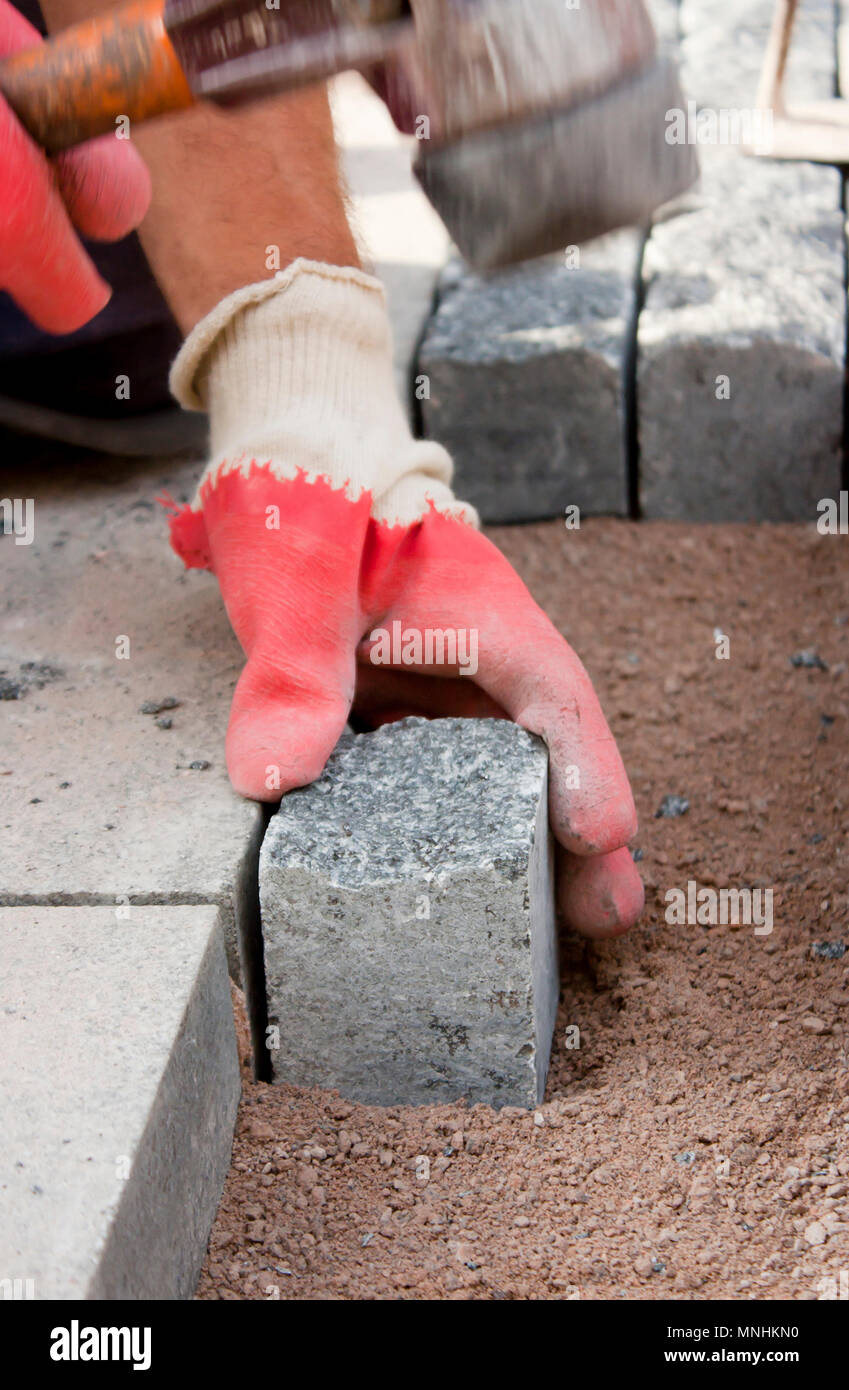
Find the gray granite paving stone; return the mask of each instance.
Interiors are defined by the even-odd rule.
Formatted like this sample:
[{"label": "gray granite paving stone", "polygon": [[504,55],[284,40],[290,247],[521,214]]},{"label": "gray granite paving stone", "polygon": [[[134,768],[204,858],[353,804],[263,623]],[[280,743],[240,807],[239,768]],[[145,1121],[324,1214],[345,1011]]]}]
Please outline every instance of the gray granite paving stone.
[{"label": "gray granite paving stone", "polygon": [[466,1095],[473,1102],[534,1106],[543,1094],[558,995],[551,847],[547,824],[547,753],[540,741],[506,721],[408,719],[366,735],[345,735],[317,784],[289,794],[269,824],[260,859],[260,888],[270,1024],[279,1028],[279,1045],[271,1051],[274,1080],[336,1088],[346,1097],[380,1105],[436,1103]]},{"label": "gray granite paving stone", "polygon": [[[637,385],[640,501],[645,516],[716,521],[814,519],[818,499],[839,490],[845,350],[844,246],[839,173],[829,167],[747,158],[738,147],[700,145],[701,188],[684,200],[685,211],[654,227],[643,258],[644,306],[639,316]],[[681,9],[685,90],[702,108],[752,107],[773,5],[750,0],[719,11],[700,0],[684,0]],[[803,13],[788,72],[788,96],[797,100],[829,96],[834,82],[833,17],[831,6],[816,0]]]},{"label": "gray granite paving stone", "polygon": [[429,380],[430,398],[422,402],[425,432],[445,444],[455,461],[454,492],[477,507],[486,522],[506,522],[557,516],[574,504],[584,512],[624,514],[628,508],[624,421],[624,372],[628,341],[634,315],[640,244],[639,234],[625,230],[580,247],[571,269],[565,257],[545,258],[492,277],[479,277],[454,261],[442,276],[438,309],[431,320],[420,353],[420,370]]}]

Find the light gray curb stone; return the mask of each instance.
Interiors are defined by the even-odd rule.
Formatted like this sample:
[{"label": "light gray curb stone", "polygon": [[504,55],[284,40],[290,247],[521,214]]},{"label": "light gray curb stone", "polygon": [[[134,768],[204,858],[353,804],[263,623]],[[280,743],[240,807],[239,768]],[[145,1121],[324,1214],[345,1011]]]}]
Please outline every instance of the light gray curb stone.
[{"label": "light gray curb stone", "polygon": [[[737,147],[701,145],[702,188],[683,201],[688,210],[653,228],[644,256],[644,306],[639,317],[637,389],[641,510],[646,517],[724,521],[815,519],[817,501],[840,488],[845,334],[844,248],[839,173],[828,167],[748,158]],[[772,11],[772,0],[739,0],[721,12],[705,0],[684,0],[681,10],[685,91],[702,109],[752,108]],[[833,13],[829,0],[815,0],[801,11],[788,69],[789,100],[829,97],[834,80]]]},{"label": "light gray curb stone", "polygon": [[279,1044],[271,1053],[275,1080],[337,1089],[346,1097],[377,1105],[437,1103],[465,1096],[472,1102],[534,1106],[543,1096],[559,990],[551,840],[547,823],[547,752],[539,740],[505,721],[409,719],[366,735],[344,735],[318,783],[286,795],[266,834],[260,858],[260,888],[270,1026],[279,1028]]},{"label": "light gray curb stone", "polygon": [[455,460],[454,492],[477,507],[487,522],[523,521],[562,515],[567,506],[576,505],[584,512],[626,514],[628,505],[624,383],[629,341],[632,337],[641,237],[629,229],[597,240],[570,253],[574,268],[568,268],[566,256],[539,260],[492,277],[480,277],[453,261],[441,278],[439,305],[428,327],[420,352],[419,370],[427,379],[422,409],[425,433],[443,443]]},{"label": "light gray curb stone", "polygon": [[178,1299],[193,1295],[228,1166],[241,1084],[219,909],[207,906],[186,908],[133,907],[126,921],[107,908],[0,908],[0,1278],[4,1297],[119,1299]]}]

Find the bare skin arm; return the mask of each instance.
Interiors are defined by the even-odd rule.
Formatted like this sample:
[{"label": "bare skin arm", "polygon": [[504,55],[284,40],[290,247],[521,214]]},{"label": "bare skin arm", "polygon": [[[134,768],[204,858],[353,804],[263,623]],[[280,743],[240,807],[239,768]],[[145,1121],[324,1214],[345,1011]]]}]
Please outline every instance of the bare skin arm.
[{"label": "bare skin arm", "polygon": [[[133,129],[132,139],[152,172],[153,200],[139,234],[153,271],[182,331],[187,334],[226,294],[274,274],[266,265],[267,246],[278,246],[280,268],[300,256],[330,264],[358,266],[359,258],[347,217],[327,94],[323,85],[228,112],[207,104]],[[107,0],[43,0],[42,9],[51,33],[111,8]]]}]

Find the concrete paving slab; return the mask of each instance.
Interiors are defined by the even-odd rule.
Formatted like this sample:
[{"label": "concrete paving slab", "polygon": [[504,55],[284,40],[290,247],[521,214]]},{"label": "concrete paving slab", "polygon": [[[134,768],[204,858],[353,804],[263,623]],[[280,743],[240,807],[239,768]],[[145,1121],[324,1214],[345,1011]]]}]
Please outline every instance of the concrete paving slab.
[{"label": "concrete paving slab", "polygon": [[135,908],[121,918],[111,908],[0,908],[0,1284],[6,1296],[46,1299],[177,1299],[192,1295],[228,1168],[240,1088],[237,1050],[219,911],[216,907]]},{"label": "concrete paving slab", "polygon": [[[0,672],[4,734],[0,762],[0,904],[214,903],[221,906],[231,968],[237,978],[246,976],[238,931],[246,941],[254,907],[256,859],[263,811],[232,792],[223,758],[230,698],[243,661],[211,574],[185,570],[168,545],[164,514],[154,499],[164,489],[185,500],[193,490],[200,463],[105,460],[80,461],[73,470],[56,468],[46,447],[44,456],[18,472],[5,468],[0,493],[11,498],[32,499],[32,543],[18,545],[14,534],[0,535]],[[161,713],[141,712],[161,704]]]},{"label": "concrete paving slab", "polygon": [[478,508],[484,521],[497,523],[555,517],[572,505],[588,513],[626,514],[628,506],[625,412],[625,384],[634,322],[641,242],[639,233],[625,229],[561,256],[542,259],[489,278],[475,275],[455,260],[442,276],[438,309],[431,320],[420,352],[420,371],[426,375],[430,396],[421,402],[425,432],[447,446],[455,461],[455,493]]},{"label": "concrete paving slab", "polygon": [[559,988],[553,890],[552,849],[547,820],[547,753],[542,742],[506,721],[409,719],[363,736],[344,736],[318,783],[288,795],[270,823],[261,854],[260,886],[270,1026],[280,1032],[271,1049],[274,1080],[339,1089],[344,1096],[373,1104],[426,1104],[466,1097],[472,1102],[534,1106],[543,1095]]}]

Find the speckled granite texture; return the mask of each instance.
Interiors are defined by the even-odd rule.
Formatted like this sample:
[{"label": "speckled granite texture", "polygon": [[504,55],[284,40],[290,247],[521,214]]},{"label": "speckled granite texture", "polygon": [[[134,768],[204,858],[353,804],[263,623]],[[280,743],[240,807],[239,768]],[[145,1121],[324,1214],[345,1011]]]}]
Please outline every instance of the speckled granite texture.
[{"label": "speckled granite texture", "polygon": [[535,1105],[543,1092],[558,992],[551,841],[547,823],[547,753],[541,741],[504,720],[406,720],[365,735],[344,735],[319,782],[286,796],[269,826],[260,857],[260,885],[269,1012],[275,1080],[337,1088],[345,1096],[375,1104],[430,1103],[464,1097],[493,1104]]}]

